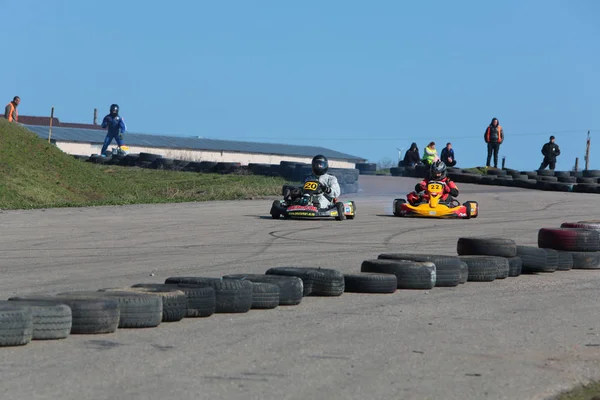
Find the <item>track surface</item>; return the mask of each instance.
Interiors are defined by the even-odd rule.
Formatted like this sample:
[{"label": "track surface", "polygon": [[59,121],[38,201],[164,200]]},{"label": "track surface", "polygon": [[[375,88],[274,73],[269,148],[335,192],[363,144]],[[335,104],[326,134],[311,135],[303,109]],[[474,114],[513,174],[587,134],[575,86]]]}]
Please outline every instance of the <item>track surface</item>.
[{"label": "track surface", "polygon": [[[573,271],[531,275],[485,283],[469,282],[458,287],[380,295],[346,293],[338,298],[306,297],[299,306],[237,314],[217,314],[205,319],[187,319],[150,329],[122,329],[107,335],[73,335],[62,341],[35,341],[25,346],[1,349],[1,398],[56,399],[359,399],[542,399],[585,380],[600,377],[600,310],[598,306],[600,271]],[[598,195],[531,191],[461,184],[461,201],[474,200],[480,203],[481,216],[473,220],[428,220],[390,218],[392,198],[402,196],[416,183],[414,178],[360,177],[363,192],[346,198],[357,200],[358,216],[355,221],[274,221],[267,217],[271,201],[233,202],[1,212],[2,234],[0,241],[1,298],[14,295],[121,286],[144,282],[162,282],[170,275],[220,276],[232,273],[264,273],[269,267],[286,265],[331,267],[347,272],[359,272],[361,262],[388,250],[456,254],[456,239],[466,235],[490,235],[515,239],[520,244],[537,245],[537,229],[567,221],[597,218]]]}]

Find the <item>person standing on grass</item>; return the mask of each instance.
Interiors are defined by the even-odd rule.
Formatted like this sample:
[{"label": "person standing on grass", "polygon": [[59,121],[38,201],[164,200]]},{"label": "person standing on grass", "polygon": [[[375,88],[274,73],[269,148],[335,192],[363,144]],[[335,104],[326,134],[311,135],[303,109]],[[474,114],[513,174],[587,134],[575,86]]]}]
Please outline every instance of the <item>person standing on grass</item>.
[{"label": "person standing on grass", "polygon": [[502,126],[499,125],[499,121],[497,118],[493,118],[490,124],[487,128],[484,135],[484,139],[487,144],[487,160],[486,165],[489,169],[491,158],[493,152],[494,160],[494,168],[497,168],[498,160],[498,154],[500,146],[503,142],[504,138],[504,132]]},{"label": "person standing on grass", "polygon": [[19,96],[15,96],[12,101],[7,104],[5,108],[5,110],[4,117],[10,122],[18,122],[18,112],[17,108],[20,103],[20,98]]},{"label": "person standing on grass", "polygon": [[544,144],[541,151],[544,156],[544,158],[538,170],[544,170],[548,165],[550,170],[554,170],[556,163],[556,159],[560,154],[560,150],[559,146],[555,142],[555,137],[550,135],[549,142]]},{"label": "person standing on grass", "polygon": [[104,117],[102,124],[102,128],[107,128],[107,132],[101,152],[100,156],[105,156],[105,152],[112,141],[114,139],[117,143],[120,149],[124,145],[123,138],[123,134],[127,130],[124,119],[119,115],[119,106],[116,104],[112,104],[110,107],[109,114]]},{"label": "person standing on grass", "polygon": [[444,163],[447,166],[452,167],[456,165],[456,159],[455,161],[454,151],[452,147],[452,145],[449,141],[444,149],[442,149],[440,158]]}]

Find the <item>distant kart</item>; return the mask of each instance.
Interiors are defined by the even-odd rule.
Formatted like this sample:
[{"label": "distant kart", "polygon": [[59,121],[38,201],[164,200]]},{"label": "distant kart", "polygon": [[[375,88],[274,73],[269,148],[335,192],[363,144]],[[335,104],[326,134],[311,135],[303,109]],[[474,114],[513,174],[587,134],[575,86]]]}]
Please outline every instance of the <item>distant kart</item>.
[{"label": "distant kart", "polygon": [[327,208],[319,208],[318,195],[322,194],[318,180],[310,180],[305,182],[301,190],[301,196],[291,201],[281,200],[275,200],[272,205],[270,212],[273,219],[278,219],[282,216],[287,219],[334,219],[338,221],[345,219],[354,219],[356,215],[356,205],[354,201],[349,201],[344,204],[336,199],[332,199],[334,204]]},{"label": "distant kart", "polygon": [[445,183],[438,181],[430,181],[427,186],[426,192],[429,198],[429,201],[423,201],[413,206],[404,199],[395,199],[393,203],[393,215],[401,217],[418,217],[441,218],[459,218],[464,219],[477,218],[479,209],[478,203],[474,201],[468,201],[462,204],[453,198],[450,202],[441,201],[441,197],[444,191]]}]

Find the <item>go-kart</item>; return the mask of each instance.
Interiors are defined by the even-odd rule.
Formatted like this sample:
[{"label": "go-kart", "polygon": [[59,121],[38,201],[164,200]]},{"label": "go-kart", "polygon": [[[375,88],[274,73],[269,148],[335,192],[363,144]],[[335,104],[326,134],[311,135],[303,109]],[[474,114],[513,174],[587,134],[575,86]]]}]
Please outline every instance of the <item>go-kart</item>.
[{"label": "go-kart", "polygon": [[450,201],[442,201],[441,197],[444,192],[445,183],[438,181],[430,181],[427,186],[426,193],[429,200],[422,200],[413,206],[404,199],[395,199],[393,203],[393,215],[401,217],[421,217],[444,218],[460,218],[464,219],[477,218],[479,210],[477,201],[468,201],[462,204],[455,199],[448,198]]},{"label": "go-kart", "polygon": [[[354,219],[356,212],[356,206],[354,201],[349,201],[345,204],[333,198],[333,204],[327,208],[320,208],[318,197],[323,193],[318,180],[307,180],[302,187],[294,187],[286,185],[282,189],[283,200],[275,200],[272,205],[270,213],[273,219],[278,219],[282,216],[287,219],[334,219],[338,221],[345,219]],[[290,193],[295,190],[298,194],[291,197]]]}]

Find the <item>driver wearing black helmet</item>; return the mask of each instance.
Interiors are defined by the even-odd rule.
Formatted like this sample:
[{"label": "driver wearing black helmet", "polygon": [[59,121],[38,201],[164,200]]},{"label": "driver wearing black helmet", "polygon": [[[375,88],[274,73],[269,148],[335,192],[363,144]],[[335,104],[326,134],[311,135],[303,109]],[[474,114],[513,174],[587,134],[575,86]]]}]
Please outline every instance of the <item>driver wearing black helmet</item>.
[{"label": "driver wearing black helmet", "polygon": [[341,191],[340,186],[336,177],[333,175],[327,173],[329,166],[327,158],[322,155],[316,155],[312,161],[312,174],[306,177],[305,181],[318,179],[322,193],[323,194],[318,195],[318,199],[320,208],[327,208],[334,204],[333,200],[341,195]]},{"label": "driver wearing black helmet", "polygon": [[412,206],[422,201],[428,201],[428,196],[426,192],[427,186],[430,181],[439,181],[445,183],[444,188],[444,192],[441,198],[442,202],[448,202],[459,195],[458,189],[455,183],[447,177],[447,168],[444,162],[437,160],[431,164],[429,171],[429,177],[418,183],[415,187],[415,191],[408,194],[407,199]]}]

